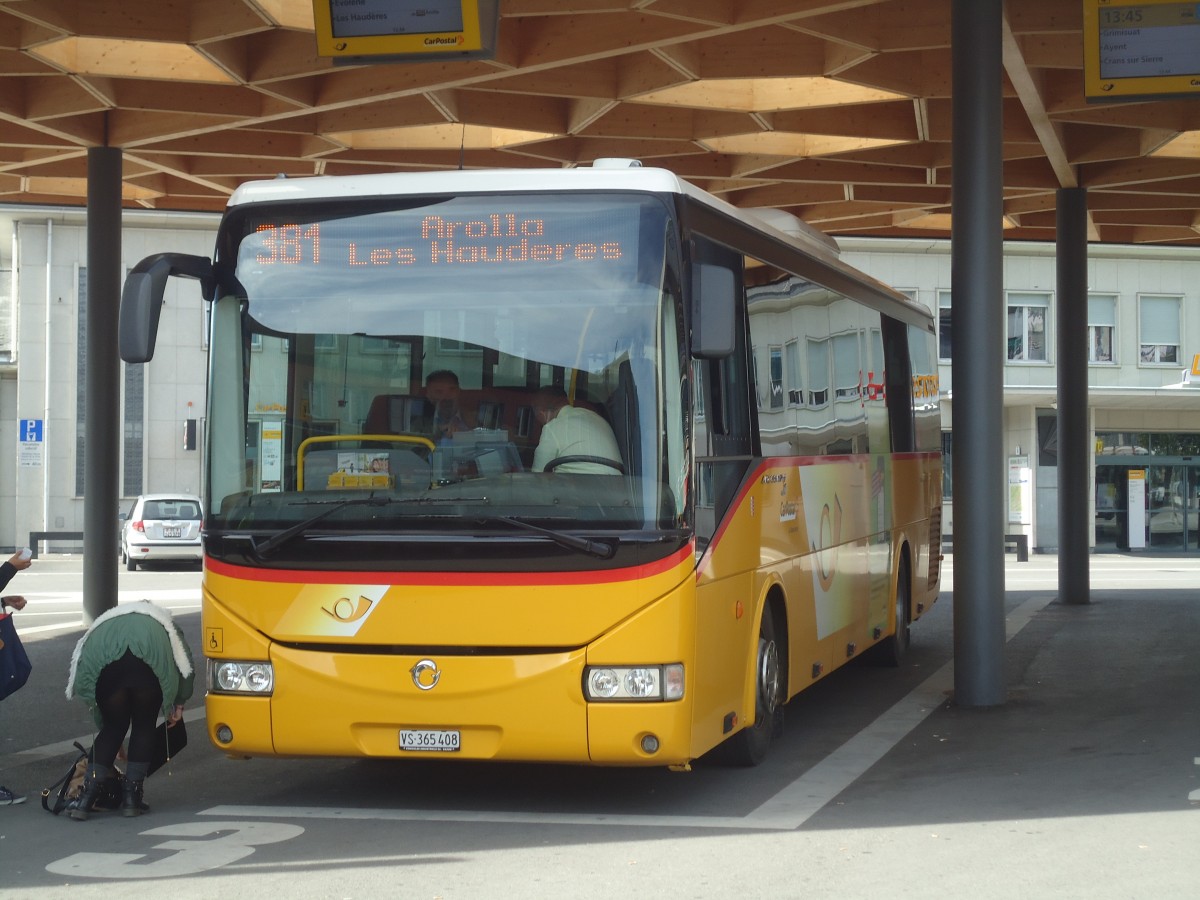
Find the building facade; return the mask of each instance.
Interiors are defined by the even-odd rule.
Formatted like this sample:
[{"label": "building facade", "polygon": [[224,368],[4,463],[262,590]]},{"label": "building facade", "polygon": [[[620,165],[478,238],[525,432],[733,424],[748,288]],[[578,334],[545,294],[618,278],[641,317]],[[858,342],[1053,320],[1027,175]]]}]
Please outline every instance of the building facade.
[{"label": "building facade", "polygon": [[[1093,244],[1088,248],[1088,381],[1089,465],[1093,489],[1089,508],[1071,512],[1091,521],[1096,551],[1139,550],[1179,553],[1200,553],[1197,513],[1200,491],[1200,251],[1193,248]],[[1005,345],[1003,429],[1009,504],[1004,513],[1007,533],[1024,532],[1034,550],[1057,550],[1059,511],[1057,489],[1056,249],[1053,244],[1007,243],[1004,252],[1003,275],[1006,331],[995,337]],[[949,241],[842,239],[843,258],[856,267],[901,290],[928,306],[937,316],[944,447],[947,456],[945,532],[952,533],[953,385],[951,366],[954,321]]]},{"label": "building facade", "polygon": [[[1093,486],[1089,508],[1076,512],[1092,523],[1095,550],[1200,553],[1200,249],[1092,245],[1088,261],[1089,461]],[[23,546],[33,531],[72,532],[83,529],[84,453],[89,408],[85,387],[86,229],[84,210],[0,208],[0,290],[0,442],[11,451],[0,456],[0,549]],[[1055,332],[1055,246],[1014,242],[1004,248],[1004,292],[1006,315],[1004,387],[1004,447],[1009,503],[1004,511],[1006,532],[1025,532],[1033,549],[1054,552],[1058,536]],[[121,510],[142,492],[199,492],[205,411],[206,309],[195,281],[170,279],[155,358],[145,365],[121,365]],[[951,363],[954,319],[949,241],[840,239],[844,260],[928,306],[937,317],[944,448],[947,454],[945,531],[952,532],[953,390]],[[211,255],[218,221],[214,215],[126,211],[122,243],[125,270],[150,253],[169,251]],[[781,389],[788,403],[805,403],[805,347],[781,348],[777,366],[768,347],[756,347],[759,374],[782,383],[758,385],[762,404]],[[50,549],[79,550],[79,542],[54,542]]]},{"label": "building facade", "polygon": [[[0,441],[7,450],[0,458],[0,548],[25,546],[31,532],[82,532],[84,520],[84,462],[89,406],[86,386],[87,244],[84,210],[11,208],[0,211],[0,276]],[[115,554],[118,517],[138,494],[153,492],[199,492],[201,475],[199,440],[186,441],[189,420],[195,437],[205,417],[206,317],[198,282],[171,278],[161,320],[161,338],[154,360],[144,365],[121,365],[120,508],[113,510],[113,549]],[[212,255],[218,220],[217,216],[126,212],[122,237],[123,266],[126,271],[148,254],[171,250]],[[48,549],[65,552],[82,549],[78,540],[51,541]]]}]

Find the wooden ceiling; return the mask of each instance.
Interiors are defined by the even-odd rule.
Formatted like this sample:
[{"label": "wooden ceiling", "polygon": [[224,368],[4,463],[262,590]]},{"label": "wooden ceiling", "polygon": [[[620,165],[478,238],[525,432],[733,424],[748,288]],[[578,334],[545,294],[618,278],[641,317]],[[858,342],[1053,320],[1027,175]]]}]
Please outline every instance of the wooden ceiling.
[{"label": "wooden ceiling", "polygon": [[[87,148],[104,144],[123,148],[126,205],[165,210],[220,210],[237,184],[250,179],[443,168],[572,166],[621,155],[667,168],[737,205],[779,207],[834,235],[948,237],[951,191],[951,0],[502,0],[495,59],[336,67],[316,55],[311,0],[0,0],[0,203],[84,205]],[[1056,189],[1087,187],[1093,241],[1200,245],[1200,101],[1088,105],[1083,96],[1081,0],[1006,0],[1004,35],[1004,187],[1009,239],[1054,240]]]}]

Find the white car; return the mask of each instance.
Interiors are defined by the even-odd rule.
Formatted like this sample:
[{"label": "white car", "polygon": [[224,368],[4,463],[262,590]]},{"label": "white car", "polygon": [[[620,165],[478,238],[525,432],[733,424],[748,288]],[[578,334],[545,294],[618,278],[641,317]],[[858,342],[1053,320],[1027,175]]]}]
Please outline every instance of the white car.
[{"label": "white car", "polygon": [[122,523],[120,547],[121,559],[128,571],[134,571],[140,563],[163,561],[202,561],[201,531],[203,516],[201,500],[197,496],[182,494],[148,494],[137,497]]}]

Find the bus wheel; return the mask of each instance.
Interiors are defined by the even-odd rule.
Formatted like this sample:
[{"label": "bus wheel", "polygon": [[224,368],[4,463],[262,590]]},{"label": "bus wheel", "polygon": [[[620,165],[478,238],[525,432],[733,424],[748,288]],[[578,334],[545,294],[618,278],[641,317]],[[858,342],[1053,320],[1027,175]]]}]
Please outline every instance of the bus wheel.
[{"label": "bus wheel", "polygon": [[871,656],[872,661],[882,665],[896,667],[900,666],[908,650],[910,643],[910,623],[911,585],[907,560],[903,559],[898,574],[895,602],[895,616],[896,628],[894,633],[884,641],[874,647]]},{"label": "bus wheel", "polygon": [[756,693],[755,721],[752,725],[736,733],[723,746],[722,761],[730,765],[750,767],[760,764],[766,757],[774,736],[782,730],[783,702],[785,688],[780,646],[776,639],[776,631],[772,607],[768,604],[764,609],[761,622],[755,671]]}]

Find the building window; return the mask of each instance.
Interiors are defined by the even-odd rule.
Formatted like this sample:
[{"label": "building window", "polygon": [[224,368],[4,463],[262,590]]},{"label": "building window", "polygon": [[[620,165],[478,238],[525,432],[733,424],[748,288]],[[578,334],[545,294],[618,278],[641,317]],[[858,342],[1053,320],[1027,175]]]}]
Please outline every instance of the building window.
[{"label": "building window", "polygon": [[861,400],[862,363],[861,365],[858,332],[838,335],[833,338],[835,393],[836,400]]},{"label": "building window", "polygon": [[801,372],[801,355],[798,341],[790,341],[785,346],[785,356],[788,398],[789,405],[803,405],[804,400],[803,396]]},{"label": "building window", "polygon": [[1047,362],[1048,316],[1049,294],[1009,293],[1008,301],[1007,357],[1009,361],[1036,362]]},{"label": "building window", "polygon": [[1180,313],[1182,298],[1178,296],[1139,295],[1139,363],[1146,365],[1177,365],[1180,357]]},{"label": "building window", "polygon": [[809,339],[807,346],[808,375],[809,393],[809,406],[815,408],[826,406],[829,402],[829,384],[830,380],[829,365],[829,343],[827,339],[819,340]]},{"label": "building window", "polygon": [[783,366],[783,352],[781,347],[773,346],[768,349],[769,357],[770,390],[769,401],[769,408],[774,409],[781,409],[784,405]]},{"label": "building window", "polygon": [[1114,349],[1114,336],[1116,321],[1116,295],[1088,295],[1088,332],[1089,364],[1115,364]]},{"label": "building window", "polygon": [[143,493],[143,480],[145,364],[124,364],[124,389],[122,445],[122,496],[133,497]]},{"label": "building window", "polygon": [[949,502],[953,500],[953,482],[952,473],[953,443],[952,432],[945,431],[941,432],[941,445],[943,460],[943,502]]},{"label": "building window", "polygon": [[1038,436],[1037,459],[1037,465],[1044,468],[1054,467],[1058,465],[1058,426],[1057,412],[1039,410],[1037,414],[1037,432]]},{"label": "building window", "polygon": [[951,293],[947,291],[938,291],[938,355],[940,361],[950,361],[952,357]]},{"label": "building window", "polygon": [[15,346],[16,340],[14,321],[15,298],[12,287],[13,282],[11,269],[0,269],[0,363],[10,363],[14,361],[16,350]]}]

